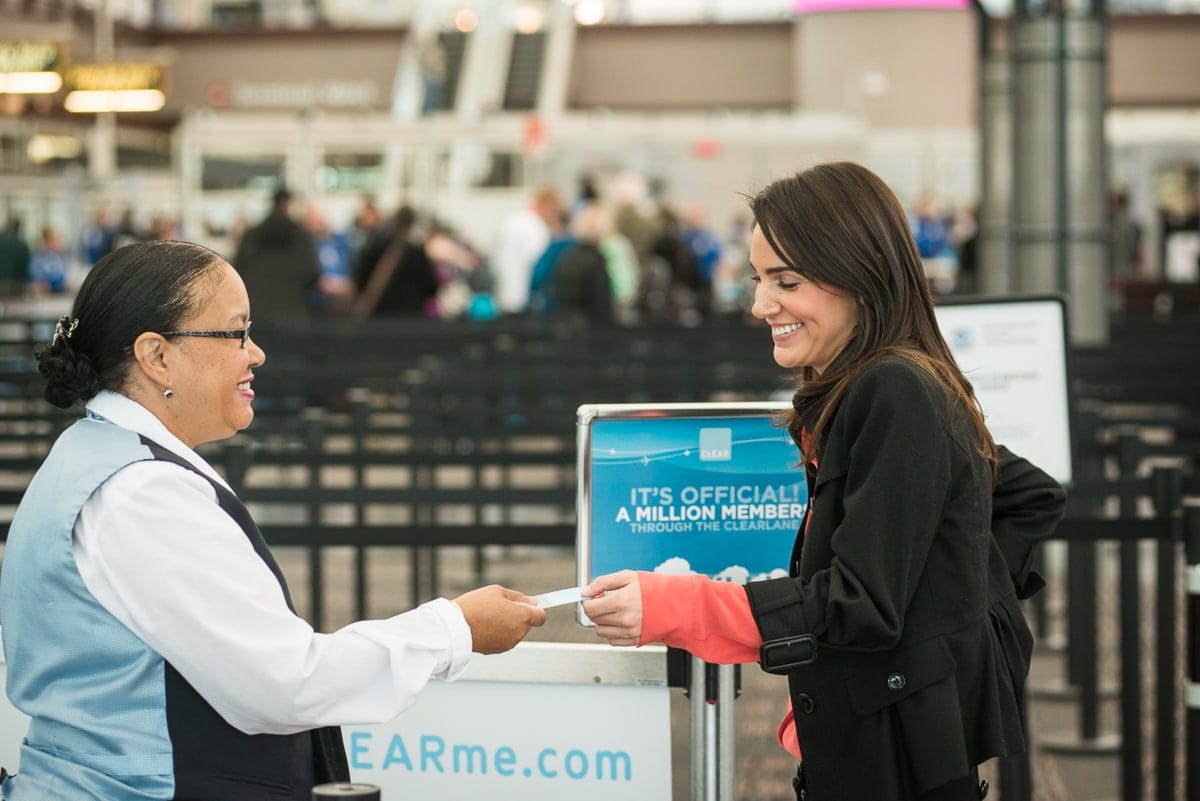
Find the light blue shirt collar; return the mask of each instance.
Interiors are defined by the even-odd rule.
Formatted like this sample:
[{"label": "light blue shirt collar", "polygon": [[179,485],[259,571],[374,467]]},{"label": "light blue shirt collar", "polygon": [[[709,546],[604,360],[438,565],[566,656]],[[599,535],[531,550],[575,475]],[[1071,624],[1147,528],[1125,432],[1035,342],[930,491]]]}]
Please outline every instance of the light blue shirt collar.
[{"label": "light blue shirt collar", "polygon": [[96,417],[140,434],[178,455],[205,475],[217,481],[229,489],[229,484],[209,463],[170,432],[158,417],[141,404],[115,391],[102,390],[85,405],[89,416]]}]

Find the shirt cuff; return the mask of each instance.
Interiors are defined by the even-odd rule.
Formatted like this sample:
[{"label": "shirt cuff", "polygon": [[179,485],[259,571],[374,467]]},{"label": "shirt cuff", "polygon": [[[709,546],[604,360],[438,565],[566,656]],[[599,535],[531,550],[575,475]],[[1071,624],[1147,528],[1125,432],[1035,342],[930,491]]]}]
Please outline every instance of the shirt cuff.
[{"label": "shirt cuff", "polygon": [[691,597],[680,575],[639,571],[638,575],[642,604],[642,631],[639,645],[659,642],[680,647],[672,636],[680,631],[691,632],[692,605],[686,602]]},{"label": "shirt cuff", "polygon": [[423,604],[421,608],[429,609],[442,623],[448,635],[447,660],[439,666],[435,672],[436,677],[450,682],[459,678],[471,660],[473,643],[470,628],[460,607],[451,600],[444,598],[438,598]]}]

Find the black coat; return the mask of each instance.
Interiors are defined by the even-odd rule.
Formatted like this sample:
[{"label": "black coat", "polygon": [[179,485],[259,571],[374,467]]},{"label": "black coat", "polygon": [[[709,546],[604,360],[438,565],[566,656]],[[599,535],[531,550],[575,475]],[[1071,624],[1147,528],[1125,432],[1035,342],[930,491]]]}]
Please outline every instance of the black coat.
[{"label": "black coat", "polygon": [[[417,242],[408,241],[410,234],[409,226],[397,231],[375,234],[368,239],[358,257],[355,269],[355,281],[361,294],[378,270],[390,270],[390,274],[369,312],[373,316],[423,315],[430,302],[437,294],[439,287],[436,270],[423,245]],[[397,260],[393,263],[385,263],[384,258]]]},{"label": "black coat", "polygon": [[313,239],[304,228],[283,214],[277,212],[270,215],[258,225],[246,231],[235,254],[233,265],[244,281],[255,320],[271,325],[305,319],[309,313],[309,294],[317,280],[320,268]]},{"label": "black coat", "polygon": [[[1024,750],[1021,696],[1032,650],[1032,637],[1017,598],[1038,589],[1040,578],[1030,572],[1031,547],[1054,529],[1066,501],[1061,487],[1038,469],[1002,449],[1000,484],[994,489],[991,472],[975,448],[968,419],[943,388],[911,362],[890,356],[866,368],[853,383],[831,421],[818,453],[818,469],[810,481],[810,517],[793,555],[791,578],[754,582],[746,588],[764,643],[789,641],[763,653],[771,657],[763,667],[787,675],[810,796],[825,801],[903,801],[960,778],[987,758]],[[801,662],[812,653],[806,634],[815,640],[815,657],[805,664],[774,670],[771,662]]]},{"label": "black coat", "polygon": [[558,312],[563,315],[579,315],[593,325],[604,325],[614,322],[614,308],[610,277],[608,272],[606,260],[596,244],[580,241],[562,254],[555,265],[553,283]]}]

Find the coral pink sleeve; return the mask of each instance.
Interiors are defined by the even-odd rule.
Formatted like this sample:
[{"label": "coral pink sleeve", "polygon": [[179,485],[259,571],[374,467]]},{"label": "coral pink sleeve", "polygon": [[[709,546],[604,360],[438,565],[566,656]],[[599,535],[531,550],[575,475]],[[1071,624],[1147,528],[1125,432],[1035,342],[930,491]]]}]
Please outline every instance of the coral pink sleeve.
[{"label": "coral pink sleeve", "polygon": [[741,585],[716,581],[701,575],[673,575],[639,572],[638,577],[642,595],[643,621],[641,643],[662,643],[686,650],[709,663],[728,664],[757,661],[762,640],[751,612],[747,595]]},{"label": "coral pink sleeve", "polygon": [[777,730],[777,741],[783,749],[800,761],[802,757],[794,717],[794,713],[789,703],[788,711],[781,721]]},{"label": "coral pink sleeve", "polygon": [[[639,572],[638,577],[642,595],[643,618],[640,644],[660,643],[683,649],[709,663],[728,664],[758,661],[762,639],[750,610],[748,599],[742,586],[695,575],[674,575]],[[777,731],[777,739],[782,747],[799,760],[801,756],[792,710],[789,708]]]}]

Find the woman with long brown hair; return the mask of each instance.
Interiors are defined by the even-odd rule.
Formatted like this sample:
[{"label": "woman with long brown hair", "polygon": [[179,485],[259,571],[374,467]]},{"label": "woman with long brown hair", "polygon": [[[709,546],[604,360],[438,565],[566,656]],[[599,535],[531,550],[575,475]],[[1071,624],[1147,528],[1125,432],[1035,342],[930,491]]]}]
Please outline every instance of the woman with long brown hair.
[{"label": "woman with long brown hair", "polygon": [[1031,568],[1032,547],[1052,531],[1062,513],[1066,496],[1053,478],[993,443],[970,383],[958,368],[936,324],[930,290],[903,208],[883,180],[859,164],[831,162],[776,181],[750,200],[755,220],[749,256],[757,284],[752,313],[770,327],[776,363],[799,373],[788,428],[800,447],[809,485],[809,507],[793,549],[789,576],[737,586],[703,577],[621,572],[597,578],[584,594],[603,595],[583,604],[599,635],[618,645],[666,642],[714,663],[758,661],[765,671],[788,676],[791,704],[779,731],[780,744],[801,760],[794,786],[800,800],[956,801],[983,797],[977,764],[1025,749],[1021,698],[1033,640],[1018,603],[1043,585]]}]

